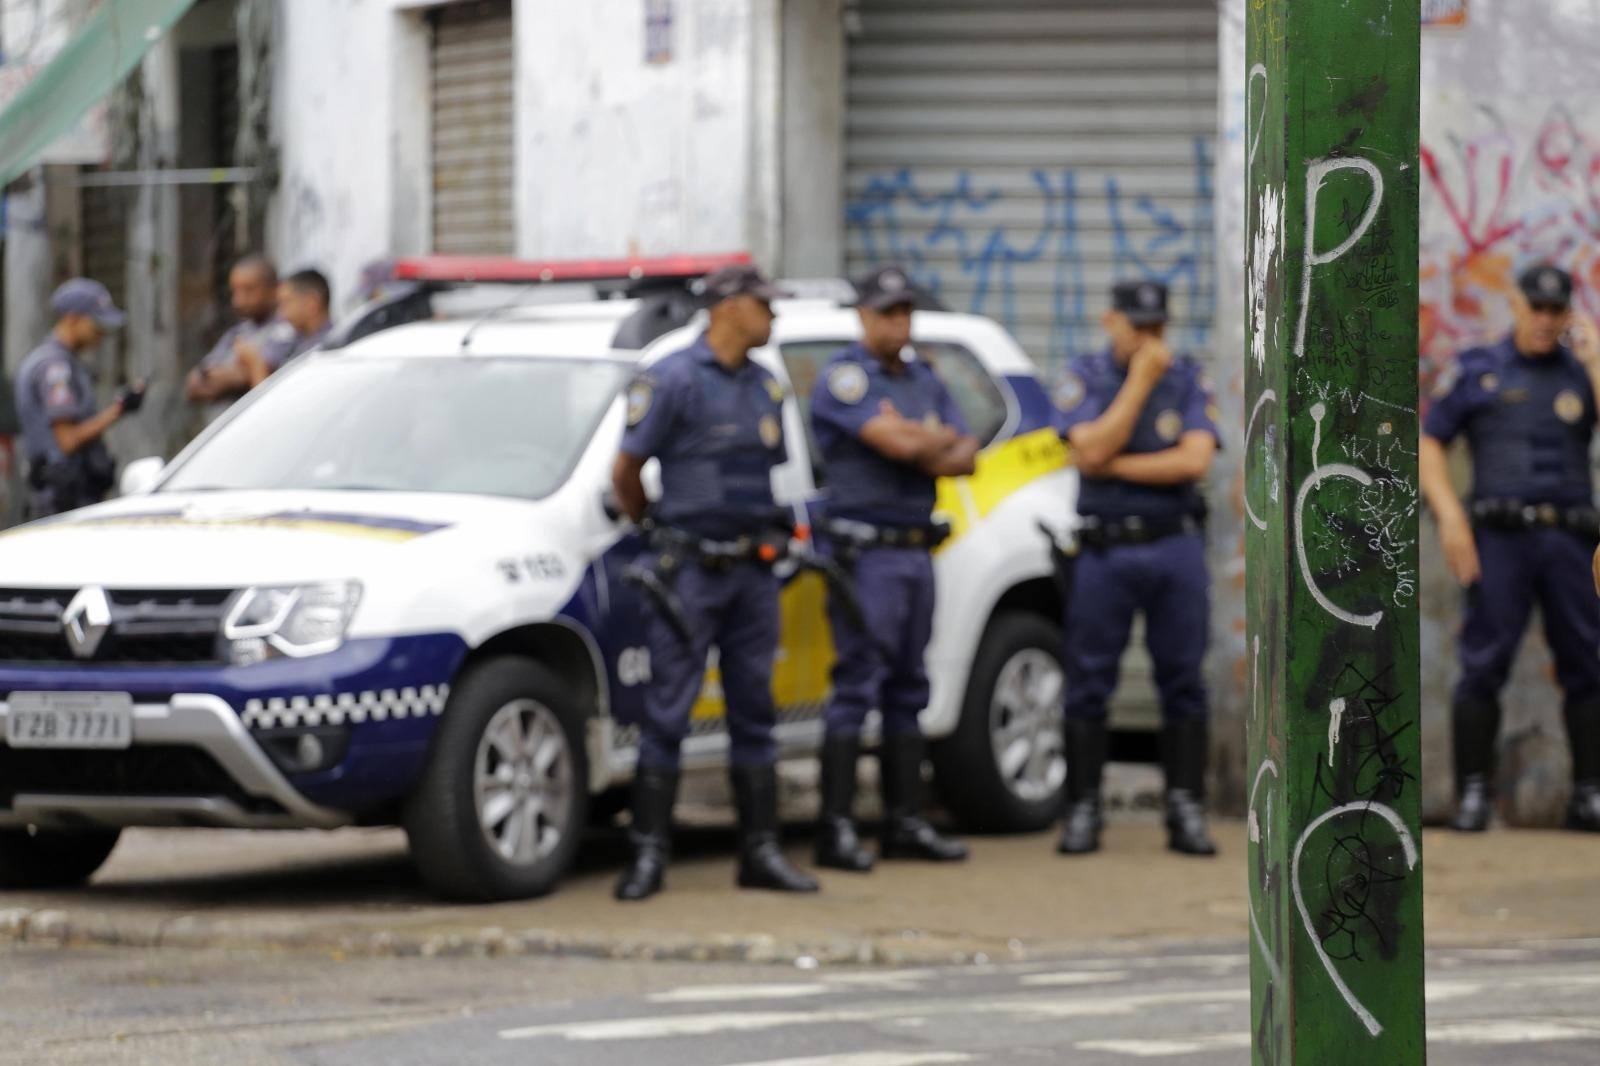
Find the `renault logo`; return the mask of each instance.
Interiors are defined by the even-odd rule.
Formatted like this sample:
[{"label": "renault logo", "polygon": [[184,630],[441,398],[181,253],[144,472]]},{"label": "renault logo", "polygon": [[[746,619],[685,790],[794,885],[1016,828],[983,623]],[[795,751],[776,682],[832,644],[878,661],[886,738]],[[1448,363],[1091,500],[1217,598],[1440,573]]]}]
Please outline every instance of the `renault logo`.
[{"label": "renault logo", "polygon": [[61,617],[62,627],[72,653],[79,659],[91,659],[111,625],[111,612],[110,603],[104,589],[90,585],[80,590],[69,603]]}]

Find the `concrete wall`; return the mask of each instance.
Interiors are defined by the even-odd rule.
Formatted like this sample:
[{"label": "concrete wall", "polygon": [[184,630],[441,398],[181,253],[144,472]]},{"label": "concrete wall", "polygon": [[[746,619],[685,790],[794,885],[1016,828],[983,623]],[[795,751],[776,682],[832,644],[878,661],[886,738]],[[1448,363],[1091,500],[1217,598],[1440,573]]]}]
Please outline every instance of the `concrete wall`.
[{"label": "concrete wall", "polygon": [[[1588,0],[1471,0],[1465,27],[1425,28],[1422,43],[1421,383],[1424,400],[1438,371],[1465,347],[1497,338],[1509,328],[1508,297],[1516,271],[1538,259],[1556,259],[1579,276],[1584,309],[1600,314],[1600,120],[1587,105],[1600,93],[1600,75],[1591,58],[1600,47],[1600,8]],[[1532,627],[1506,694],[1506,721],[1501,744],[1501,789],[1506,817],[1515,823],[1548,824],[1557,819],[1566,793],[1569,764],[1550,655],[1537,626]],[[1227,0],[1221,5],[1222,77],[1216,208],[1219,264],[1218,351],[1243,353],[1243,240],[1244,0]],[[1217,581],[1212,677],[1219,717],[1219,779],[1232,803],[1242,787],[1243,762],[1233,735],[1242,734],[1247,655],[1243,640],[1241,494],[1232,476],[1215,491],[1213,557]],[[1448,697],[1457,673],[1455,643],[1461,599],[1443,569],[1434,530],[1425,517],[1422,538],[1424,817],[1438,820],[1452,808]],[[1242,434],[1242,354],[1219,360],[1219,392],[1226,420]]]}]

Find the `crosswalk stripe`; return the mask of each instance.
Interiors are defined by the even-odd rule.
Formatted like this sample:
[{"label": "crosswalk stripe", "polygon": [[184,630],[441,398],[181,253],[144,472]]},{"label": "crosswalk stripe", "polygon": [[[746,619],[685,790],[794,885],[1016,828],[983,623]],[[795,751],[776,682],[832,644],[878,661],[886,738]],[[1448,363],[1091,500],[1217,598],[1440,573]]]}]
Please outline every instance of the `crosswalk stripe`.
[{"label": "crosswalk stripe", "polygon": [[1107,983],[1123,980],[1129,977],[1129,971],[1060,972],[1026,975],[1019,978],[1019,984],[1025,987],[1051,987],[1078,986],[1090,984]]},{"label": "crosswalk stripe", "polygon": [[840,991],[820,983],[805,984],[727,985],[688,986],[650,995],[646,998],[653,1003],[687,1003],[742,1002],[804,998],[825,995],[832,991]]},{"label": "crosswalk stripe", "polygon": [[783,1058],[779,1060],[763,1060],[756,1063],[738,1063],[738,1066],[952,1066],[956,1063],[971,1063],[973,1056],[955,1052],[852,1052],[847,1055],[819,1055],[812,1058]]},{"label": "crosswalk stripe", "polygon": [[1076,1049],[1084,1051],[1100,1051],[1142,1058],[1169,1057],[1188,1055],[1209,1051],[1248,1049],[1252,1046],[1249,1033],[1225,1033],[1200,1035],[1178,1038],[1146,1039],[1105,1039],[1080,1042],[1074,1045]]},{"label": "crosswalk stripe", "polygon": [[1506,1019],[1439,1022],[1428,1024],[1427,1037],[1429,1044],[1490,1046],[1555,1041],[1588,1040],[1600,1043],[1600,1024],[1571,1023],[1555,1021],[1521,1020]]},{"label": "crosswalk stripe", "polygon": [[753,1032],[787,1027],[879,1021],[942,1014],[1005,1014],[1021,1020],[1049,1020],[1130,1015],[1153,1007],[1249,1002],[1249,989],[1217,989],[1213,990],[1067,998],[1038,995],[971,1001],[957,1005],[923,999],[847,1009],[809,1011],[737,1011],[546,1024],[502,1030],[498,1035],[502,1040],[523,1040],[547,1037],[584,1042],[640,1040],[679,1036],[704,1036],[722,1033]]}]

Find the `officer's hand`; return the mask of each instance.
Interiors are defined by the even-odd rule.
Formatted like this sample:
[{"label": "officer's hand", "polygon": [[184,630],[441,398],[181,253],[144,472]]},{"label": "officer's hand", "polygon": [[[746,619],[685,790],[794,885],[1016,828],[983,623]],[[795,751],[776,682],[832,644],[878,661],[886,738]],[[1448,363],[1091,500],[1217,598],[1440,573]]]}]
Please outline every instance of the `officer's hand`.
[{"label": "officer's hand", "polygon": [[1153,382],[1160,379],[1170,366],[1173,358],[1172,352],[1162,339],[1151,337],[1134,354],[1130,363],[1130,371],[1141,375],[1146,381]]},{"label": "officer's hand", "polygon": [[1442,522],[1439,531],[1440,538],[1447,566],[1461,587],[1468,587],[1476,583],[1481,577],[1480,563],[1471,526],[1463,517]]},{"label": "officer's hand", "polygon": [[117,396],[117,400],[121,405],[123,413],[130,414],[137,412],[142,406],[144,400],[146,385],[141,381],[122,387]]},{"label": "officer's hand", "polygon": [[1600,330],[1590,316],[1577,311],[1572,317],[1569,329],[1572,341],[1571,346],[1574,354],[1585,367],[1594,368],[1600,365]]}]

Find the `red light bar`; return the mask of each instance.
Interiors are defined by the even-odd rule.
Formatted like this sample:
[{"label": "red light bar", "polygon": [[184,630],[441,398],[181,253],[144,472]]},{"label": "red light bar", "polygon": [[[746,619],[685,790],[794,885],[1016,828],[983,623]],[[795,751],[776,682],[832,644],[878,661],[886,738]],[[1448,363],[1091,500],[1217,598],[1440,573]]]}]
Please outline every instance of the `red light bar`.
[{"label": "red light bar", "polygon": [[699,277],[728,266],[749,264],[752,258],[746,253],[736,253],[599,260],[539,261],[492,256],[437,255],[401,258],[394,262],[394,276],[400,280],[455,282],[565,282]]}]

